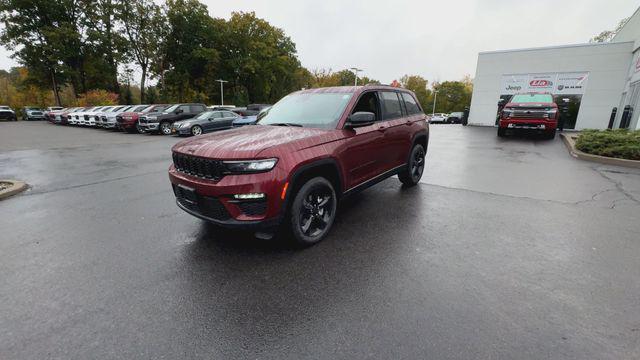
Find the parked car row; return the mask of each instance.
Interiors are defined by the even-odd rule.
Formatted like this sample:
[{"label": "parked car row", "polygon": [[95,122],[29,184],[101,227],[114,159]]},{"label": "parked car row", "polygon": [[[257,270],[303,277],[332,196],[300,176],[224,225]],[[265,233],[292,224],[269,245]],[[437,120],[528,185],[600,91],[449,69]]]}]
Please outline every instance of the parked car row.
[{"label": "parked car row", "polygon": [[[52,109],[43,113],[42,117],[54,124],[84,126],[112,129],[116,129],[128,132],[186,135],[198,135],[208,132],[246,125],[251,125],[257,122],[260,111],[267,112],[270,105],[256,104],[250,105],[246,108],[224,107],[216,107],[208,108],[205,104],[195,103],[182,103],[178,104],[124,105],[116,105],[85,107],[76,107]],[[241,112],[247,110],[256,111],[255,115],[241,115]],[[0,118],[2,110],[0,106]]]},{"label": "parked car row", "polygon": [[464,112],[453,112],[449,114],[443,113],[434,113],[429,116],[431,123],[439,123],[458,124],[462,123],[462,120],[464,116]]}]

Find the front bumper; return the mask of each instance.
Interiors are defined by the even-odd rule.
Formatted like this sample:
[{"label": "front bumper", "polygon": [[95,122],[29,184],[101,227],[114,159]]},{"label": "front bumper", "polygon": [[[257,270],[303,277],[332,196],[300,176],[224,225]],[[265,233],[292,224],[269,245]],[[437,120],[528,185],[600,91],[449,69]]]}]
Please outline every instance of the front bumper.
[{"label": "front bumper", "polygon": [[556,130],[557,126],[557,121],[554,119],[500,119],[499,124],[500,129],[513,130],[531,131],[540,132],[551,132]]},{"label": "front bumper", "polygon": [[[241,175],[228,175],[217,181],[202,179],[179,172],[172,165],[169,170],[169,176],[174,192],[178,206],[189,214],[225,227],[260,229],[265,229],[275,227],[281,222],[284,211],[284,201],[281,196],[286,179],[286,174],[277,168],[264,173]],[[266,199],[258,201],[239,201],[233,198],[233,194],[245,194],[248,193],[266,193]]]},{"label": "front bumper", "polygon": [[191,131],[189,127],[177,128],[174,125],[171,130],[173,135],[181,135],[179,136],[186,135],[190,135],[191,133]]},{"label": "front bumper", "polygon": [[159,127],[159,123],[141,123],[140,126],[145,132],[153,132],[158,131]]}]

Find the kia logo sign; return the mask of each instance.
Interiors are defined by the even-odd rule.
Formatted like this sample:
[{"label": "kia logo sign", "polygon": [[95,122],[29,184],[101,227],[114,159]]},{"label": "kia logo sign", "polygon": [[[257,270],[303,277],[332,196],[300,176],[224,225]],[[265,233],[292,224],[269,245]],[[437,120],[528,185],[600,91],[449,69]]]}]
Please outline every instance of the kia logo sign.
[{"label": "kia logo sign", "polygon": [[528,84],[532,87],[550,87],[552,84],[552,82],[547,80],[533,80]]}]

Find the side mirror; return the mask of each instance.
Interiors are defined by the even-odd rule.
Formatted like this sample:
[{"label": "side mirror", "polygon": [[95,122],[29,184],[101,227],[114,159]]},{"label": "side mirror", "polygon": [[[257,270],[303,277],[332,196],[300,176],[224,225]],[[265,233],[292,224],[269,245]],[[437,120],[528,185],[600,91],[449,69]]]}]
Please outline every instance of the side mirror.
[{"label": "side mirror", "polygon": [[175,114],[179,114],[183,113],[183,110],[181,109],[176,109],[175,112]]},{"label": "side mirror", "polygon": [[371,112],[357,112],[350,115],[347,120],[345,127],[352,128],[360,127],[370,125],[375,122],[375,114]]}]

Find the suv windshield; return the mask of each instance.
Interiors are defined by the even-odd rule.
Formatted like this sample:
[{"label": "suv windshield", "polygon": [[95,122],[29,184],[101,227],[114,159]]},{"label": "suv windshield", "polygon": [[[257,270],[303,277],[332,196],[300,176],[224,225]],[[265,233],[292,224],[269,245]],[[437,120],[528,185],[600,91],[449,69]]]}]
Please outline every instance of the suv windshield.
[{"label": "suv windshield", "polygon": [[259,120],[259,124],[264,125],[269,125],[288,124],[307,127],[313,127],[329,129],[335,127],[341,115],[352,96],[352,93],[295,93],[287,96],[279,101]]},{"label": "suv windshield", "polygon": [[553,101],[551,94],[518,94],[514,95],[510,102],[513,103],[552,103]]},{"label": "suv windshield", "polygon": [[170,113],[171,112],[172,112],[180,106],[180,104],[176,104],[164,110],[164,112]]},{"label": "suv windshield", "polygon": [[166,106],[151,105],[140,112],[144,113],[155,112],[160,112],[164,110]]}]

